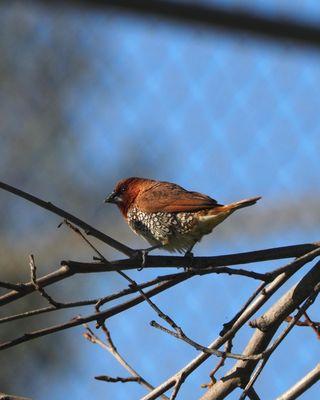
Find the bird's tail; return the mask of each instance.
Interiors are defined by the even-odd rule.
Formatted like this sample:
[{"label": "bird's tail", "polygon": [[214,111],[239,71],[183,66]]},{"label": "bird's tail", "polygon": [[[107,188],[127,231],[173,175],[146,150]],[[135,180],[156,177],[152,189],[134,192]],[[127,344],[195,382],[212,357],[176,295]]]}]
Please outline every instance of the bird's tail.
[{"label": "bird's tail", "polygon": [[238,201],[227,205],[223,206],[225,209],[225,211],[232,211],[232,212],[238,209],[246,207],[253,205],[259,200],[261,199],[261,196],[257,196],[259,197],[255,197]]}]

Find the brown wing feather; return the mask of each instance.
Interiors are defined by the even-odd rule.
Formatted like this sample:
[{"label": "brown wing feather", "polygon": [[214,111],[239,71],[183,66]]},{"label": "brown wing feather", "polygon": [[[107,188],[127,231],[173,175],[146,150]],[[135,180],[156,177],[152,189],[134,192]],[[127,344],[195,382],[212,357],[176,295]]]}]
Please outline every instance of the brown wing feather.
[{"label": "brown wing feather", "polygon": [[135,200],[135,205],[141,210],[145,212],[182,212],[195,211],[205,209],[209,209],[220,206],[215,200],[206,195],[196,192],[188,191],[175,184],[164,182],[156,182],[155,184],[140,193]]}]

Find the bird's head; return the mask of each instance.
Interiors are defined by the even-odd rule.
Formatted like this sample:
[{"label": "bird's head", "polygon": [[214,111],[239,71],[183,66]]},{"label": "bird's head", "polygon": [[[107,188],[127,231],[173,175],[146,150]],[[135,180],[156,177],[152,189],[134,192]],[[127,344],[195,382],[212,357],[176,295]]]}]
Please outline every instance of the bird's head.
[{"label": "bird's head", "polygon": [[104,201],[106,203],[113,203],[117,205],[125,216],[126,216],[128,210],[134,201],[141,191],[145,190],[149,185],[154,184],[155,181],[147,179],[135,177],[131,177],[120,180],[116,185],[113,191],[108,195]]}]

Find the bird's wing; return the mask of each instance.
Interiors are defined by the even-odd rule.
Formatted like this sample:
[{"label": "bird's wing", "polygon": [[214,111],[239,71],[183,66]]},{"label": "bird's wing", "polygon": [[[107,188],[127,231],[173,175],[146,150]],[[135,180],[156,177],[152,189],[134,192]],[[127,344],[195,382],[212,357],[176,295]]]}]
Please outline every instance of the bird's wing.
[{"label": "bird's wing", "polygon": [[195,211],[205,209],[210,209],[221,205],[215,200],[206,195],[196,192],[188,191],[175,184],[164,182],[157,182],[151,187],[139,194],[134,202],[141,211],[150,212],[182,212]]}]

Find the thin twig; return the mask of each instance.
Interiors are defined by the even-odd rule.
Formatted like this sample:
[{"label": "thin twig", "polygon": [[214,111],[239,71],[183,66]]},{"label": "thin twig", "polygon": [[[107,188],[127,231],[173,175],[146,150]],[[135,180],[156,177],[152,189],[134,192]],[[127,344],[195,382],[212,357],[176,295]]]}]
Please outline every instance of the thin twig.
[{"label": "thin twig", "polygon": [[[300,320],[296,322],[296,326],[307,327],[311,327],[315,333],[318,339],[320,339],[320,322],[318,322],[312,321],[306,312],[303,313],[303,314],[305,318],[305,322]],[[291,321],[293,317],[289,316],[285,319],[286,322],[290,322]]]},{"label": "thin twig", "polygon": [[[83,307],[81,306],[95,305],[99,310],[101,306],[116,299],[126,296],[133,293],[137,292],[137,287],[129,287],[102,298],[98,298],[73,302],[59,303],[60,304],[59,308],[52,306],[45,307],[6,317],[0,318],[0,324],[3,323],[8,322],[19,319],[25,318],[66,308]],[[177,278],[181,278],[185,276],[183,272],[179,274],[175,274],[163,276],[158,277],[140,284],[139,285],[140,288],[144,289],[162,282],[168,282]]]},{"label": "thin twig", "polygon": [[[86,323],[85,325],[86,331],[83,336],[92,343],[100,345],[104,349],[114,356],[117,361],[131,374],[133,379],[140,384],[145,387],[149,390],[153,390],[155,388],[151,384],[142,377],[136,370],[131,367],[125,359],[121,356],[116,347],[112,339],[110,332],[104,322],[102,325],[102,329],[106,337],[107,343],[101,340],[91,329]],[[95,379],[104,380],[110,382],[115,382],[119,381],[119,378],[110,378],[114,380],[107,380],[101,377],[95,377]],[[168,396],[162,395],[162,399],[168,400]]]},{"label": "thin twig", "polygon": [[15,284],[10,282],[4,281],[0,281],[0,287],[7,289],[12,290],[19,292],[24,292],[26,290],[24,284],[22,283],[17,283]]},{"label": "thin twig", "polygon": [[39,284],[37,281],[36,271],[36,267],[35,262],[33,254],[29,255],[29,263],[31,274],[31,281],[35,288],[41,295],[43,297],[50,303],[53,307],[58,308],[60,307],[60,303],[56,302]]},{"label": "thin twig", "polygon": [[132,382],[141,383],[141,379],[138,377],[112,377],[105,375],[101,375],[99,376],[98,376],[93,377],[97,380],[103,381],[111,383],[115,383],[119,382],[123,383]]},{"label": "thin twig", "polygon": [[[40,337],[48,335],[57,332],[72,328],[72,327],[81,325],[84,323],[95,321],[102,321],[129,309],[145,301],[144,296],[139,295],[123,303],[114,306],[104,311],[94,313],[83,317],[79,317],[75,318],[70,321],[28,333],[11,340],[1,343],[0,344],[0,351],[34,339]],[[163,282],[146,292],[146,296],[151,297],[156,295],[180,283],[187,278],[178,278]]]},{"label": "thin twig", "polygon": [[93,251],[97,253],[101,261],[108,265],[110,264],[109,262],[102,254],[85,236],[80,230],[79,228],[74,225],[69,221],[66,219],[61,223],[64,224],[72,230],[82,238],[89,246]]},{"label": "thin twig", "polygon": [[220,336],[224,336],[233,326],[235,323],[245,311],[255,298],[261,293],[263,293],[263,291],[267,284],[267,282],[262,282],[249,298],[239,311],[229,322],[223,324],[223,328],[219,334]]},{"label": "thin twig", "polygon": [[320,289],[320,284],[317,284],[313,291],[313,293],[309,296],[301,307],[300,306],[296,315],[295,315],[287,326],[273,343],[272,345],[263,352],[264,356],[262,361],[256,370],[251,377],[249,381],[245,387],[239,400],[244,400],[247,395],[248,391],[253,385],[256,381],[263,369],[271,355],[284,339],[287,335],[292,329],[299,320],[303,314],[314,302],[319,293]]},{"label": "thin twig", "polygon": [[[210,387],[217,382],[215,376],[219,369],[221,369],[224,365],[227,357],[225,356],[226,357],[221,357],[221,358],[215,367],[210,373],[209,375],[210,379],[210,383],[204,384],[201,385],[202,388],[206,388]],[[227,341],[225,345],[225,351],[226,353],[230,353],[232,348],[232,341],[231,339]]]},{"label": "thin twig", "polygon": [[[135,281],[122,271],[118,270],[116,272],[129,282],[131,287],[135,288],[141,295],[144,299],[158,314],[160,316],[169,318],[163,313],[161,311],[146,295],[141,288]],[[65,221],[65,222],[69,228],[70,228],[82,238],[96,253],[101,259],[104,262],[108,262],[100,251],[84,236],[80,230],[67,221]],[[105,320],[101,319],[97,320],[97,322],[98,327],[99,326],[103,325]],[[99,304],[95,307],[97,312],[99,312]]]},{"label": "thin twig", "polygon": [[[131,286],[130,287],[119,291],[110,295],[100,298],[89,300],[76,301],[72,302],[59,303],[59,307],[52,306],[44,307],[22,313],[17,314],[6,317],[0,318],[0,324],[41,314],[68,308],[81,307],[91,305],[95,305],[97,310],[100,310],[101,306],[111,301],[136,292],[138,288]],[[258,274],[252,271],[238,270],[233,268],[223,267],[217,268],[209,268],[202,270],[182,272],[178,273],[163,275],[157,277],[153,279],[137,285],[142,289],[155,285],[161,282],[167,281],[178,278],[184,278],[183,281],[198,275],[217,274],[244,275],[254,279],[260,279],[256,276],[261,275],[262,280],[265,274]],[[26,286],[29,291],[29,283],[25,284],[21,284],[21,288]],[[254,276],[250,275],[253,272]]]},{"label": "thin twig", "polygon": [[[231,329],[222,337],[220,336],[209,345],[208,348],[213,349],[217,349],[223,345],[228,340],[233,337],[236,333],[266,302],[285,282],[304,265],[312,260],[320,254],[320,249],[313,249],[313,250],[296,259],[287,265],[286,271],[281,274],[265,288],[263,293],[258,296],[233,325]],[[148,395],[144,396],[142,400],[155,400],[160,394],[164,393],[175,385],[177,380],[180,375],[189,375],[211,356],[206,353],[201,353],[180,370],[161,384],[150,393]]]},{"label": "thin twig", "polygon": [[194,341],[185,335],[181,328],[174,323],[176,327],[174,331],[171,330],[161,325],[155,321],[150,321],[150,325],[164,332],[165,332],[174,337],[182,340],[189,344],[197,350],[211,355],[215,355],[218,357],[235,359],[240,360],[257,360],[261,359],[262,355],[261,354],[248,356],[240,354],[232,353],[227,352],[209,348],[202,345]]},{"label": "thin twig", "polygon": [[174,386],[173,389],[172,393],[170,397],[170,400],[175,400],[181,387],[185,380],[187,375],[182,373],[177,378]]},{"label": "thin twig", "polygon": [[58,207],[37,197],[3,182],[0,182],[0,188],[9,192],[17,196],[25,199],[69,221],[83,229],[87,234],[93,236],[117,250],[128,256],[132,256],[135,254],[135,250],[132,249],[119,242],[105,234],[99,231],[80,219]]}]

